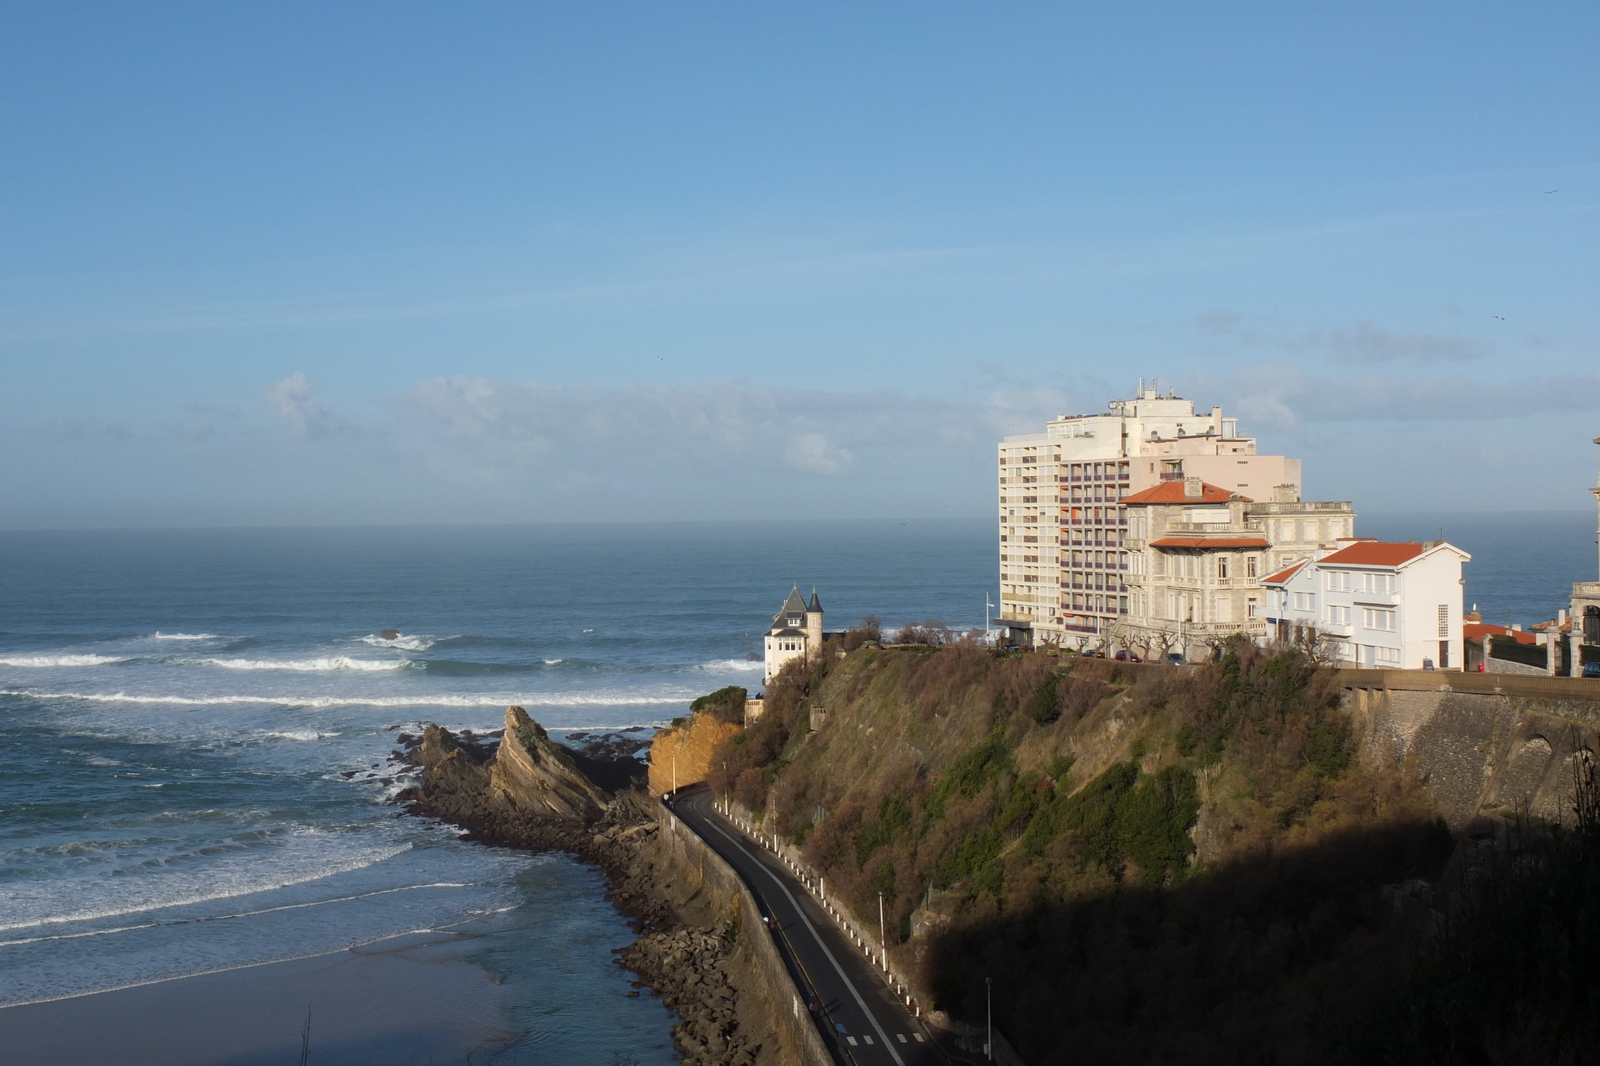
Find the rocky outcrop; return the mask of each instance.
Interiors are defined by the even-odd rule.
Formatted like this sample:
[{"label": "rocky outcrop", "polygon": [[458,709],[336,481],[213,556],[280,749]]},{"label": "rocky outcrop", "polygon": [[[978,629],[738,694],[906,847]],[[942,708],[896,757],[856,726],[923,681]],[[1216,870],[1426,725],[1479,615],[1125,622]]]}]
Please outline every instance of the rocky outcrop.
[{"label": "rocky outcrop", "polygon": [[[464,838],[492,845],[536,851],[561,850],[600,868],[607,875],[607,898],[627,918],[640,940],[619,952],[619,962],[634,970],[680,1016],[673,1028],[674,1042],[685,1063],[725,1066],[774,1066],[782,1060],[771,1022],[771,997],[764,992],[767,977],[751,963],[749,946],[736,938],[724,899],[715,906],[704,884],[704,870],[694,868],[663,826],[661,806],[637,788],[644,783],[636,760],[621,752],[637,743],[588,743],[584,752],[573,752],[553,741],[521,708],[511,707],[498,746],[432,725],[396,757],[420,772],[420,784],[397,797],[414,814],[438,818],[464,828]],[[595,784],[590,775],[629,784],[611,794]]]},{"label": "rocky outcrop", "polygon": [[685,1066],[704,1063],[753,1066],[762,1046],[751,1041],[740,1025],[735,991],[729,980],[730,959],[729,938],[709,930],[684,928],[668,932],[646,934],[618,953],[620,962],[638,974],[682,1020],[673,1028],[674,1042]]},{"label": "rocky outcrop", "polygon": [[491,798],[527,814],[592,823],[603,813],[610,803],[610,796],[589,780],[577,767],[571,753],[551,740],[545,730],[530,718],[522,707],[513,706],[506,710],[506,726],[499,749],[489,771],[488,787]]},{"label": "rocky outcrop", "polygon": [[711,713],[697,712],[688,717],[682,724],[658,733],[651,744],[649,760],[649,785],[651,792],[658,795],[706,780],[709,775],[713,752],[722,741],[741,732],[741,725],[722,721]]}]

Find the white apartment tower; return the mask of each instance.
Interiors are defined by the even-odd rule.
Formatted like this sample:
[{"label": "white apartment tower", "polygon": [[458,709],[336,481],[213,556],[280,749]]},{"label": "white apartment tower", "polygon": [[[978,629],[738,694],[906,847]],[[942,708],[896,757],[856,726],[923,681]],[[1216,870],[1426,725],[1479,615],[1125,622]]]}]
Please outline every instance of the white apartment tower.
[{"label": "white apartment tower", "polygon": [[1045,425],[1044,432],[1006,437],[998,447],[999,545],[1001,580],[1000,622],[1030,642],[1068,645],[1102,644],[1129,609],[1128,517],[1123,498],[1164,483],[1198,480],[1258,500],[1299,501],[1301,479],[1300,460],[1257,453],[1255,439],[1240,434],[1236,419],[1225,417],[1220,407],[1196,414],[1192,401],[1141,383],[1135,399],[1112,401],[1106,414],[1063,415]]}]

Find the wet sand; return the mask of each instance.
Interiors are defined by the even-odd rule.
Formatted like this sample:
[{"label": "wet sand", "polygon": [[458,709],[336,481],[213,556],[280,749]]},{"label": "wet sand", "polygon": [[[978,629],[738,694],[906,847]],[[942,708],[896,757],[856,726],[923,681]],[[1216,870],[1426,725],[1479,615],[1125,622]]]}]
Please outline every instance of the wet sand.
[{"label": "wet sand", "polygon": [[465,1063],[473,1052],[480,1060],[520,1035],[504,1029],[503,991],[492,974],[463,957],[472,936],[432,933],[402,937],[335,953],[184,978],[72,998],[0,1009],[0,1059],[13,1066],[91,1063],[102,1066],[293,1066],[300,1061],[301,1035],[310,1009],[310,1062],[330,1066],[390,1066]]}]

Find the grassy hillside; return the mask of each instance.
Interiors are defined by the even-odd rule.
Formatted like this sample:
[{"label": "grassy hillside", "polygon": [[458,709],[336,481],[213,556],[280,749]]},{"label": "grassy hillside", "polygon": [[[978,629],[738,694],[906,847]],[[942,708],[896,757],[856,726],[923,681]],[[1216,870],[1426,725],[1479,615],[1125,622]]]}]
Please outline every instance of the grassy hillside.
[{"label": "grassy hillside", "polygon": [[[981,1018],[984,976],[994,977],[996,1020],[1029,1062],[1325,1062],[1352,1051],[1352,1032],[1399,992],[1432,914],[1383,886],[1438,877],[1452,846],[1447,833],[1402,776],[1354,766],[1335,693],[1303,656],[1239,647],[1218,663],[1195,669],[1147,667],[964,647],[883,649],[871,646],[806,668],[797,663],[769,686],[766,717],[718,751],[713,782],[797,843],[859,915],[875,917],[883,894],[897,955],[954,1015]],[[806,725],[813,709],[826,716],[816,733]]]}]

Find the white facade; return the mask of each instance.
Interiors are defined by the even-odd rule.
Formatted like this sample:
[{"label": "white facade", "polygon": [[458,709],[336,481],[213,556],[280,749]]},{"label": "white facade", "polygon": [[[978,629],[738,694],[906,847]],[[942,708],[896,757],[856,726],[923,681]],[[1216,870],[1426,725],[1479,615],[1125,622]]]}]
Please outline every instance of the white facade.
[{"label": "white facade", "polygon": [[1278,640],[1314,643],[1345,665],[1368,669],[1385,668],[1461,670],[1463,663],[1463,566],[1472,556],[1447,542],[1385,542],[1359,540],[1269,577],[1261,583],[1268,596],[1268,620]]},{"label": "white facade", "polygon": [[813,658],[818,654],[824,641],[823,624],[823,611],[815,588],[808,606],[795,586],[764,637],[764,684],[770,681],[786,663],[795,658]]},{"label": "white facade", "polygon": [[1258,455],[1255,439],[1240,435],[1236,419],[1225,417],[1220,406],[1197,415],[1192,401],[1141,384],[1136,399],[1112,401],[1106,414],[1064,415],[1046,425],[1044,433],[1009,436],[999,446],[998,462],[1001,623],[1015,622],[1039,643],[1100,643],[1129,609],[1126,560],[1127,514],[1119,501],[1148,487],[1195,477],[1256,499],[1299,499],[1300,461],[1279,455]]}]

